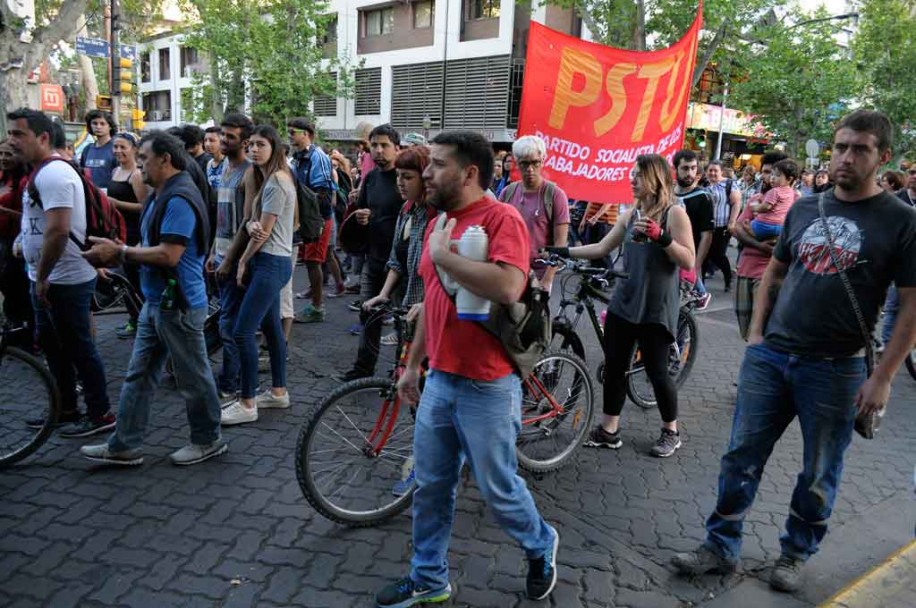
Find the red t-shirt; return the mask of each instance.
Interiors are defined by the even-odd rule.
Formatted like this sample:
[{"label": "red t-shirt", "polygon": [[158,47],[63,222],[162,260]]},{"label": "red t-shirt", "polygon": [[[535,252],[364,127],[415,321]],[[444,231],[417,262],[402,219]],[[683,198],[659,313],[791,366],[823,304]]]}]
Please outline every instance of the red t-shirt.
[{"label": "red t-shirt", "polygon": [[[24,176],[21,180],[17,180],[12,176],[3,176],[0,173],[0,188],[4,187],[8,187],[10,191],[0,197],[0,207],[22,213],[22,194],[27,184],[27,180]],[[20,231],[20,220],[9,214],[0,212],[0,237],[7,239],[15,239]]]},{"label": "red t-shirt", "polygon": [[[425,284],[425,342],[431,368],[479,381],[492,381],[506,376],[515,371],[513,364],[500,340],[473,321],[459,321],[455,304],[441,285],[428,249],[428,238],[436,223],[431,221],[424,237],[426,241],[419,270]],[[485,197],[459,211],[448,213],[449,219],[456,218],[457,224],[452,234],[454,240],[460,239],[466,228],[475,225],[483,226],[489,238],[488,262],[493,263],[501,262],[519,268],[527,277],[529,270],[529,238],[525,224],[517,210],[490,197]]]}]

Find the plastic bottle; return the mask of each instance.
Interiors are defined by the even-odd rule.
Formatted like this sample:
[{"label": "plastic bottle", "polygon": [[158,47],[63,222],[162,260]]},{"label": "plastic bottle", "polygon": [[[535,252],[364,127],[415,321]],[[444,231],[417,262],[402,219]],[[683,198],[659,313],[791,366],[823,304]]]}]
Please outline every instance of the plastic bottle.
[{"label": "plastic bottle", "polygon": [[173,279],[168,279],[166,287],[163,291],[160,302],[160,309],[165,310],[173,310],[175,307],[177,296],[177,284],[176,280],[172,278]]},{"label": "plastic bottle", "polygon": [[[488,256],[489,239],[484,227],[477,225],[467,227],[458,242],[458,254],[470,260],[485,262]],[[474,321],[486,321],[489,317],[491,302],[484,298],[478,296],[459,285],[456,296],[457,315],[459,320]]]}]

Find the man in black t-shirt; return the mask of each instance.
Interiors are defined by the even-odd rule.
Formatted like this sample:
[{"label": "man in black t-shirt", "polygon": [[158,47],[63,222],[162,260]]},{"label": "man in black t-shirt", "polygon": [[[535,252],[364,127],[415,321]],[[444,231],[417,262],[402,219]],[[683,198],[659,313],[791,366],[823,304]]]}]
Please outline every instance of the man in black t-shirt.
[{"label": "man in black t-shirt", "polygon": [[674,157],[673,162],[676,172],[676,182],[675,193],[683,203],[691,223],[696,256],[697,279],[695,289],[699,296],[698,311],[707,308],[711,297],[704,286],[701,269],[712,242],[713,232],[715,228],[712,199],[707,191],[697,185],[699,173],[698,157],[694,151],[684,149],[677,152]]},{"label": "man in black t-shirt", "polygon": [[[697,574],[736,567],[740,551],[743,521],[752,504],[764,467],[778,439],[797,415],[804,444],[803,469],[794,488],[785,534],[780,539],[782,553],[773,570],[769,584],[777,590],[790,592],[799,588],[801,569],[825,535],[842,472],[844,452],[850,443],[857,414],[864,420],[886,407],[894,375],[916,341],[916,211],[876,185],[877,170],[891,159],[892,126],[884,114],[860,110],[842,119],[835,133],[830,168],[836,189],[796,201],[791,208],[759,289],[741,371],[730,445],[721,463],[718,503],[706,523],[707,540],[697,551],[675,555],[674,564],[683,573]],[[866,353],[887,287],[893,280],[897,285],[901,308],[894,332],[874,372],[866,379]],[[845,272],[861,314],[860,320],[840,273]],[[825,222],[820,218],[819,199],[823,196]]]},{"label": "man in black t-shirt", "polygon": [[[373,298],[382,290],[387,274],[387,266],[399,212],[404,202],[397,187],[397,174],[395,163],[400,147],[400,137],[398,132],[387,123],[373,129],[369,137],[372,157],[377,168],[364,176],[354,214],[358,222],[369,226],[369,243],[367,260],[364,265],[361,283],[361,297],[363,301]],[[373,375],[377,361],[381,335],[381,319],[364,309],[359,316],[364,328],[361,337],[357,360],[353,368],[337,378],[344,382]]]}]

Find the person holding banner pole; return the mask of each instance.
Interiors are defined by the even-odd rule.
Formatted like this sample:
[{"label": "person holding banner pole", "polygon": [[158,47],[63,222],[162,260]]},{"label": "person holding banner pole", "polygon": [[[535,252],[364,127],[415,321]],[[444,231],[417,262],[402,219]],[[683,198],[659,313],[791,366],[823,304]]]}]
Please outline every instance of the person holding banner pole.
[{"label": "person holding banner pole", "polygon": [[681,445],[677,422],[677,391],[667,367],[669,346],[674,340],[679,310],[679,269],[690,270],[696,264],[691,223],[686,211],[677,202],[669,163],[660,154],[638,156],[630,180],[635,202],[632,209],[622,214],[614,227],[599,243],[575,248],[547,247],[545,251],[565,257],[592,259],[602,259],[617,247],[623,245],[624,270],[629,276],[618,281],[609,306],[605,324],[604,415],[601,422],[589,434],[585,446],[618,449],[622,444],[619,426],[621,412],[626,396],[626,376],[634,345],[638,340],[647,373],[654,389],[663,423],[661,434],[651,452],[656,457],[670,457]]}]

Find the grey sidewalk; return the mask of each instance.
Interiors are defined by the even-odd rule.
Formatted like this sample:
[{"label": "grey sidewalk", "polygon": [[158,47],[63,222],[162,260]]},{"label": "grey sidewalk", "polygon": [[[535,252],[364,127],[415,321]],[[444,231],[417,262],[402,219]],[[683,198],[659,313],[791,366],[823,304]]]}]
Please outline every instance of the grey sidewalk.
[{"label": "grey sidewalk", "polygon": [[[257,423],[224,430],[231,449],[225,457],[183,470],[169,465],[167,455],[187,440],[184,406],[175,390],[163,389],[156,400],[143,468],[126,470],[97,467],[77,456],[82,441],[51,440],[36,456],[0,476],[0,607],[273,607],[288,606],[329,607],[370,606],[373,592],[406,571],[410,551],[410,515],[401,515],[380,528],[355,530],[334,525],[314,513],[303,498],[295,477],[294,446],[308,408],[335,386],[329,375],[351,364],[358,340],[346,330],[356,319],[341,300],[330,300],[328,324],[295,327],[289,377],[294,406],[289,410],[264,412]],[[573,466],[528,482],[546,518],[557,524],[561,534],[560,582],[550,602],[537,604],[523,600],[525,564],[521,551],[494,525],[472,481],[461,488],[450,560],[457,593],[450,606],[520,606],[666,608],[724,601],[727,591],[766,576],[766,565],[777,557],[778,539],[800,462],[801,446],[797,425],[790,427],[764,474],[760,495],[748,520],[744,572],[731,577],[688,580],[673,575],[666,563],[675,552],[692,548],[703,539],[703,520],[714,505],[719,458],[727,442],[735,389],[733,384],[743,352],[728,297],[716,288],[712,311],[701,315],[698,362],[680,396],[684,447],[670,460],[653,459],[647,453],[660,428],[658,414],[628,404],[624,411],[624,447],[618,451],[581,450]],[[829,534],[812,564],[813,580],[828,595],[842,586],[847,567],[837,554],[866,550],[872,541],[882,552],[899,524],[900,545],[913,537],[912,510],[878,538],[867,535],[869,517],[880,516],[883,504],[910,505],[916,449],[916,383],[903,373],[896,381],[891,405],[878,440],[853,441]],[[130,342],[116,340],[113,329],[124,317],[100,316],[98,337],[109,375],[111,397],[115,399],[129,358]],[[756,591],[787,606],[788,599],[759,586]],[[795,601],[808,607],[819,599],[803,593]],[[305,284],[303,271],[296,271],[297,291]],[[593,344],[590,367],[598,367]],[[821,572],[835,577],[822,585]],[[857,526],[866,534],[846,535]]]}]

